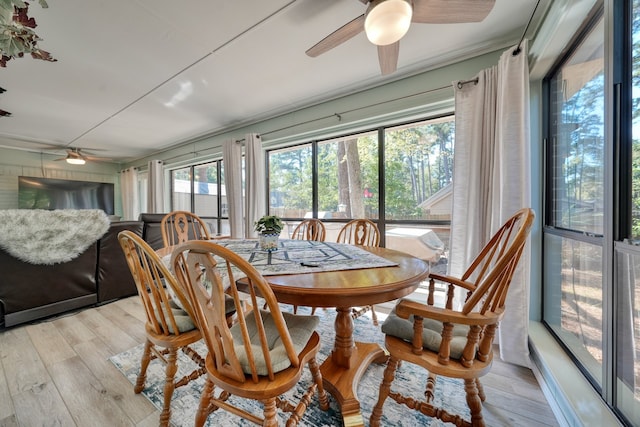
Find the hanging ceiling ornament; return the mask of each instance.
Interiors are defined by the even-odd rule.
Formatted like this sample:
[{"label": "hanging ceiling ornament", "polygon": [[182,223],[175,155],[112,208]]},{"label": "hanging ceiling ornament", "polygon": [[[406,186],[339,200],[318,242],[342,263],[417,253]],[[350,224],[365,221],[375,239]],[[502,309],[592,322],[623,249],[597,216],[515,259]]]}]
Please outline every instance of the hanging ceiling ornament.
[{"label": "hanging ceiling ornament", "polygon": [[[42,40],[35,32],[36,23],[35,19],[28,16],[28,9],[29,3],[19,0],[0,0],[0,67],[6,67],[6,63],[13,58],[19,58],[23,57],[25,53],[29,54],[35,59],[39,59],[53,62],[58,61],[51,57],[50,53],[37,47],[37,42]],[[48,6],[45,0],[38,0],[41,7],[47,8]]]}]

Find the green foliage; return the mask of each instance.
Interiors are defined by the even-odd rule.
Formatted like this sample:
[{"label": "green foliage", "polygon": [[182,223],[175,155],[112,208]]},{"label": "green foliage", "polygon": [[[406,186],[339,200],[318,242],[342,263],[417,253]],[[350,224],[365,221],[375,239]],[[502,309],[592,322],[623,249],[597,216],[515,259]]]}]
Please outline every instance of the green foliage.
[{"label": "green foliage", "polygon": [[[419,205],[446,185],[451,183],[453,172],[454,121],[450,117],[437,121],[429,121],[385,131],[385,162],[384,166],[386,217],[397,219],[420,219],[424,214]],[[376,131],[367,134],[317,143],[317,153],[318,211],[339,212],[339,204],[347,204],[355,197],[362,197],[365,215],[373,217],[379,215],[379,143]],[[297,209],[307,212],[312,209],[313,165],[311,143],[273,152],[269,156],[271,207],[284,208],[284,212]],[[357,140],[358,185],[348,182],[349,177],[341,175],[348,160],[340,144],[353,139]],[[347,206],[347,214],[353,214],[353,206]],[[362,191],[365,195],[353,191]]]},{"label": "green foliage", "polygon": [[259,233],[274,234],[280,234],[284,226],[283,222],[281,220],[279,216],[273,215],[265,215],[258,220],[254,224],[254,229]]},{"label": "green foliage", "polygon": [[272,198],[277,194],[280,200],[276,202],[271,201],[270,206],[285,206],[292,209],[310,210],[311,206],[312,188],[312,163],[310,146],[304,146],[289,150],[280,151],[269,156],[269,177],[271,194]]},{"label": "green foliage", "polygon": [[[10,59],[23,57],[25,53],[30,54],[33,58],[53,62],[57,61],[48,54],[50,53],[37,47],[37,42],[42,40],[35,32],[36,23],[35,19],[28,16],[28,4],[20,0],[0,0],[0,66],[4,68]],[[40,5],[44,8],[48,7],[46,0],[39,0]]]}]

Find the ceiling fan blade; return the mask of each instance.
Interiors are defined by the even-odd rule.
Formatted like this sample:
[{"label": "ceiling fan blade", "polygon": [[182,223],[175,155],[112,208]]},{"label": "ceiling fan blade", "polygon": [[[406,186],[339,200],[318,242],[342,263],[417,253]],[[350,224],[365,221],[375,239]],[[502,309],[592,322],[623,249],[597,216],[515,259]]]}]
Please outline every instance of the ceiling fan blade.
[{"label": "ceiling fan blade", "polygon": [[390,74],[396,71],[399,54],[399,49],[400,41],[388,45],[382,46],[377,46],[378,50],[378,55],[380,67],[382,75]]},{"label": "ceiling fan blade", "polygon": [[495,0],[414,0],[413,5],[413,9],[412,22],[436,24],[462,23],[481,22],[490,13],[495,4]]},{"label": "ceiling fan blade", "polygon": [[306,54],[311,57],[316,57],[336,47],[355,36],[364,30],[365,15],[363,14],[338,29],[323,39],[315,45],[306,51]]},{"label": "ceiling fan blade", "polygon": [[109,162],[114,160],[112,158],[102,157],[90,156],[84,155],[82,156],[86,159],[84,160],[95,162]]}]

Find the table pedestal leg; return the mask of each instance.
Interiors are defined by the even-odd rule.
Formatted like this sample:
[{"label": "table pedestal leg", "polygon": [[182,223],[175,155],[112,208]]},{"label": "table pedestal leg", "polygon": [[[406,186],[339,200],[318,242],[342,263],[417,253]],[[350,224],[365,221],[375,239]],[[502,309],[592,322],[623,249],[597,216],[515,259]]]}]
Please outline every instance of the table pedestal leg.
[{"label": "table pedestal leg", "polygon": [[351,308],[338,308],[335,324],[336,336],[333,351],[321,366],[321,371],[325,388],[337,401],[340,407],[345,427],[364,426],[364,420],[361,413],[357,393],[358,382],[370,364],[375,361],[379,361],[385,359],[385,351],[376,343],[354,343],[353,338],[353,321],[351,317]]}]

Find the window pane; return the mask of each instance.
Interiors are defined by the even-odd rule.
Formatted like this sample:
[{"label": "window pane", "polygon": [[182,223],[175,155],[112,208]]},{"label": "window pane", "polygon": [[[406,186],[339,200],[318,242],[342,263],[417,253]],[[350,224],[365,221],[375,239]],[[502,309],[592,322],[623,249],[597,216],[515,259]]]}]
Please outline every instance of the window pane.
[{"label": "window pane", "polygon": [[186,168],[171,170],[171,187],[172,191],[171,198],[171,210],[178,210],[191,211],[191,173],[190,175],[191,167]]},{"label": "window pane", "polygon": [[311,145],[305,145],[269,152],[269,213],[286,218],[302,218],[312,211],[312,152]]},{"label": "window pane", "polygon": [[194,185],[195,200],[194,213],[201,217],[218,217],[218,203],[217,166],[215,162],[194,167],[195,182]]},{"label": "window pane", "polygon": [[602,304],[603,300],[602,249],[598,246],[546,233],[544,247],[545,261],[544,281],[546,285],[544,296],[544,318],[546,322],[596,380],[600,383],[602,375],[602,345],[603,329]]},{"label": "window pane", "polygon": [[379,195],[378,190],[378,143],[377,132],[372,132],[339,139],[318,143],[318,209],[320,218],[365,218],[374,219],[378,218]]},{"label": "window pane", "polygon": [[557,227],[593,233],[601,235],[603,231],[604,134],[604,97],[603,24],[601,19],[599,24],[595,27],[550,82],[550,99],[551,167],[552,225]]},{"label": "window pane", "polygon": [[633,0],[633,17],[631,40],[632,38],[632,106],[632,184],[632,238],[636,240],[640,239],[640,0]]},{"label": "window pane", "polygon": [[617,288],[620,294],[616,311],[617,333],[618,338],[616,355],[617,377],[616,385],[617,389],[617,405],[624,414],[636,425],[640,425],[640,350],[637,344],[640,340],[640,282],[640,252],[638,247],[626,246],[616,253],[617,277]]},{"label": "window pane", "polygon": [[387,130],[385,134],[385,215],[387,220],[451,220],[451,184],[453,168],[454,124],[453,116],[440,119],[427,121]]}]

